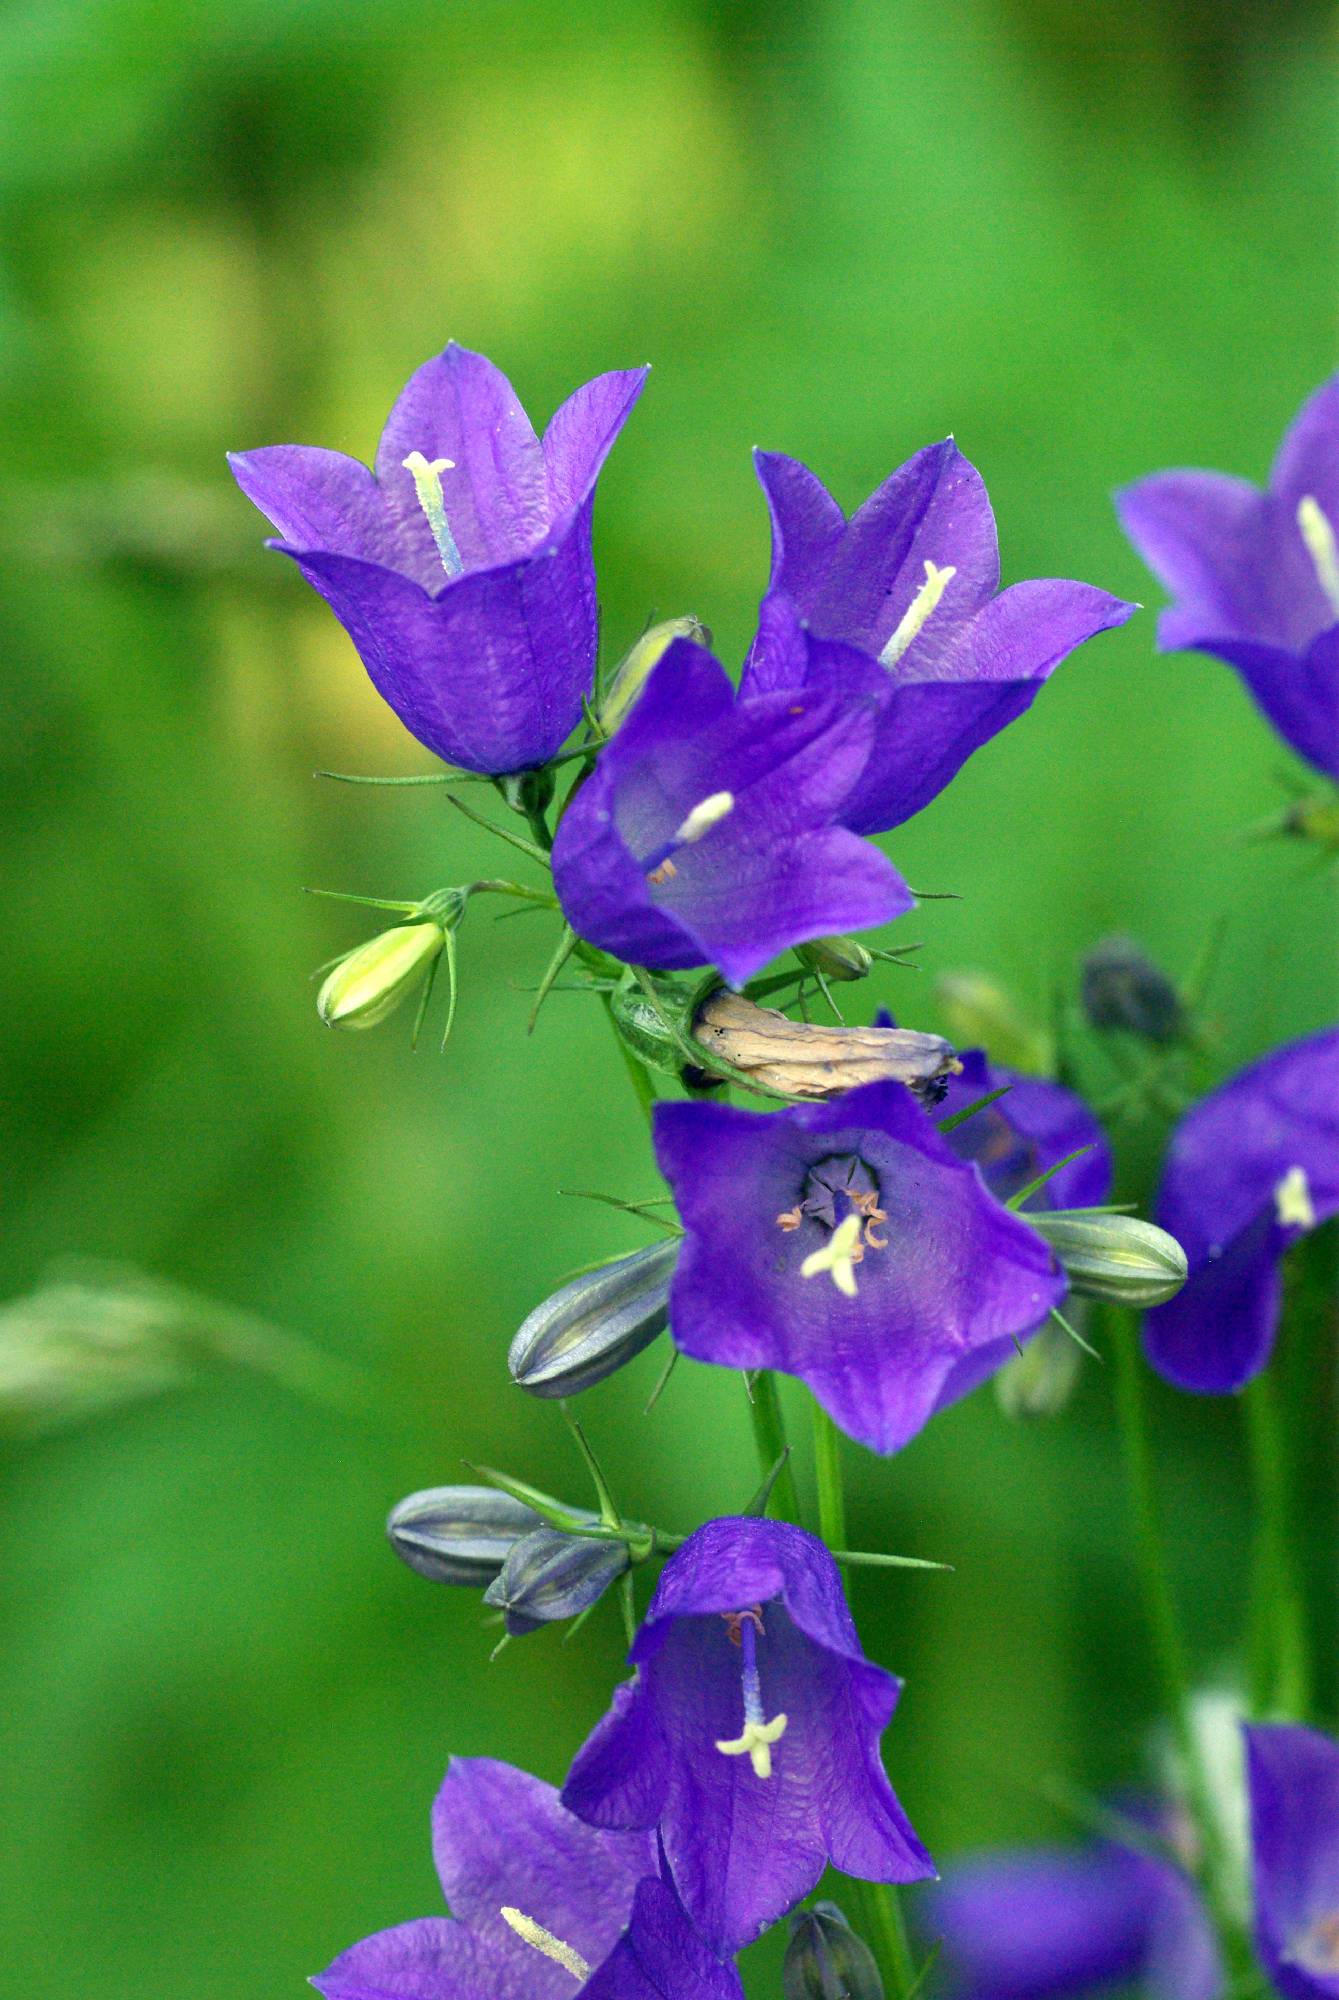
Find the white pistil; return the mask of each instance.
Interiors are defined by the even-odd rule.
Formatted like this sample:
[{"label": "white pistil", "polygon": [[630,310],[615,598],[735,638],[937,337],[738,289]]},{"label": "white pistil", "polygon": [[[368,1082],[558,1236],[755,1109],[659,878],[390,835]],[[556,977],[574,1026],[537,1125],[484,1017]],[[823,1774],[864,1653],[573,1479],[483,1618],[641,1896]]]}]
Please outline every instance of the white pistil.
[{"label": "white pistil", "polygon": [[746,1720],[742,1734],[736,1739],[716,1740],[715,1747],[719,1753],[729,1756],[749,1755],[755,1777],[766,1780],[772,1776],[771,1746],[784,1735],[788,1721],[786,1713],[780,1713],[769,1722]]},{"label": "white pistil", "polygon": [[500,1914],[513,1931],[528,1945],[581,1981],[589,1979],[592,1968],[576,1951],[521,1911],[511,1906],[501,1906]]},{"label": "white pistil", "polygon": [[948,584],[956,573],[956,566],[941,567],[926,559],[924,566],[926,580],[920,587],[879,657],[882,666],[890,667],[898,662],[916,639],[941,600]]},{"label": "white pistil", "polygon": [[1277,1219],[1281,1226],[1310,1230],[1316,1227],[1316,1216],[1307,1175],[1303,1166],[1291,1166],[1273,1190]]},{"label": "white pistil", "polygon": [[1296,512],[1297,523],[1316,572],[1317,578],[1335,616],[1339,619],[1339,555],[1334,528],[1314,496],[1306,495],[1299,501]]},{"label": "white pistil", "polygon": [[806,1257],[800,1267],[800,1276],[807,1279],[824,1272],[829,1273],[838,1290],[850,1299],[857,1295],[854,1266],[864,1252],[861,1242],[862,1217],[853,1210],[832,1232],[826,1244]]},{"label": "white pistil", "polygon": [[411,474],[420,506],[428,522],[444,569],[448,577],[455,578],[462,574],[464,565],[447,520],[441,484],[441,473],[454,467],[455,462],[445,458],[429,461],[421,452],[414,450],[402,462],[403,469]]},{"label": "white pistil", "polygon": [[693,807],[674,834],[673,841],[675,845],[695,844],[734,809],[735,796],[729,790],[722,790],[706,797]]}]

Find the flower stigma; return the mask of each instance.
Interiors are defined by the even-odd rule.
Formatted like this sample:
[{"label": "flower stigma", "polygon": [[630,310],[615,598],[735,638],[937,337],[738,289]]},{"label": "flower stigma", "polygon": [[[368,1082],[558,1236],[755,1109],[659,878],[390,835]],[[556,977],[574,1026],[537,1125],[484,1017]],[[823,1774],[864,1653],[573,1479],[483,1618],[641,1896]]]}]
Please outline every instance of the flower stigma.
[{"label": "flower stigma", "polygon": [[414,450],[402,462],[402,467],[411,474],[420,506],[428,522],[446,575],[454,579],[463,573],[464,565],[447,519],[442,490],[441,475],[445,470],[454,469],[455,462],[445,457],[429,461],[421,452]]},{"label": "flower stigma", "polygon": [[826,1242],[806,1256],[799,1269],[803,1279],[827,1272],[840,1292],[849,1299],[858,1296],[853,1267],[863,1261],[866,1250],[881,1251],[887,1247],[887,1237],[879,1232],[887,1220],[871,1170],[853,1154],[821,1160],[807,1175],[804,1195],[795,1207],[776,1216],[776,1225],[786,1233],[797,1231],[807,1219],[816,1222],[830,1233]]},{"label": "flower stigma", "polygon": [[1301,1165],[1292,1165],[1276,1185],[1274,1195],[1277,1220],[1280,1226],[1309,1230],[1314,1229],[1317,1221],[1307,1174]]},{"label": "flower stigma", "polygon": [[568,1972],[580,1982],[590,1978],[591,1967],[575,1950],[517,1908],[502,1905],[500,1913],[505,1922],[525,1943]]},{"label": "flower stigma", "polygon": [[784,1712],[767,1721],[763,1707],[760,1678],[757,1661],[757,1638],[764,1630],[761,1607],[753,1606],[743,1611],[724,1614],[730,1641],[741,1648],[741,1681],[744,1716],[744,1726],[739,1738],[716,1741],[715,1748],[721,1754],[732,1757],[748,1755],[755,1777],[769,1780],[773,1773],[772,1747],[785,1734],[788,1718]]},{"label": "flower stigma", "polygon": [[1339,556],[1334,527],[1314,496],[1306,495],[1299,501],[1296,512],[1297,524],[1310,556],[1317,578],[1335,616],[1339,619]]},{"label": "flower stigma", "polygon": [[721,790],[704,798],[693,807],[675,831],[670,840],[657,850],[650,866],[645,869],[647,882],[660,887],[674,879],[678,872],[672,857],[674,849],[697,843],[734,810],[735,798],[731,791]]},{"label": "flower stigma", "polygon": [[857,1297],[857,1287],[854,1271],[855,1264],[863,1259],[862,1219],[853,1211],[834,1230],[826,1243],[806,1257],[800,1267],[800,1276],[806,1279],[827,1272],[838,1290],[849,1298]]},{"label": "flower stigma", "polygon": [[[942,567],[927,559],[924,564],[925,579],[879,656],[880,665],[891,667],[901,659],[918,636],[942,599],[945,589],[956,573],[956,565]],[[1331,536],[1330,547],[1333,558],[1334,542]],[[1336,569],[1336,583],[1339,583],[1339,569]]]}]

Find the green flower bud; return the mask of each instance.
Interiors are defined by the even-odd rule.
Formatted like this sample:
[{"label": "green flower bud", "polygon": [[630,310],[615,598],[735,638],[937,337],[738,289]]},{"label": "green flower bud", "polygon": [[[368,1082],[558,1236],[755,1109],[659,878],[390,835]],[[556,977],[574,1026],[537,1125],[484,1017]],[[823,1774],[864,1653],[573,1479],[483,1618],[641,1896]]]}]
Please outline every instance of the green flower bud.
[{"label": "green flower bud", "polygon": [[650,674],[672,642],[681,637],[709,649],[713,638],[709,630],[693,616],[685,616],[653,625],[635,642],[618,667],[600,708],[597,719],[604,735],[611,735],[625,718]]},{"label": "green flower bud", "polygon": [[791,1918],[791,1935],[782,1968],[782,1989],[784,2000],[884,2000],[884,1990],[873,1955],[862,1939],[851,1929],[838,1905],[823,1901],[797,1913]]},{"label": "green flower bud", "polygon": [[387,1520],[387,1534],[395,1551],[408,1566],[431,1580],[454,1585],[482,1587],[497,1577],[513,1545],[542,1525],[540,1515],[517,1499],[492,1487],[461,1485],[428,1489],[411,1494],[397,1504]]},{"label": "green flower bud", "polygon": [[1080,987],[1082,1006],[1090,1024],[1101,1031],[1122,1030],[1159,1045],[1170,1044],[1183,1034],[1187,1025],[1182,999],[1168,976],[1128,938],[1114,937],[1101,941],[1087,956],[1082,965]]},{"label": "green flower bud", "polygon": [[577,1537],[543,1525],[513,1544],[500,1572],[484,1594],[484,1602],[503,1611],[507,1633],[515,1637],[533,1631],[542,1624],[574,1617],[592,1606],[631,1564],[629,1545],[620,1541]]},{"label": "green flower bud", "polygon": [[324,981],[316,1002],[321,1019],[330,1027],[368,1029],[383,1020],[410,995],[433,966],[445,943],[445,931],[438,921],[424,921],[395,926],[359,946],[340,961]]},{"label": "green flower bud", "polygon": [[829,981],[843,982],[859,980],[868,974],[874,962],[873,954],[855,938],[847,936],[834,936],[816,940],[798,947],[795,954],[806,967],[819,973]]},{"label": "green flower bud", "polygon": [[[1081,1373],[1082,1357],[1079,1345],[1068,1332],[1053,1319],[1048,1319],[1017,1354],[994,1376],[996,1399],[1003,1413],[1012,1419],[1030,1419],[1057,1415],[1068,1405]],[[1067,1303],[1067,1316],[1077,1321],[1086,1303],[1079,1298]]]},{"label": "green flower bud", "polygon": [[1055,1064],[1051,1036],[1027,1020],[1018,1010],[1009,994],[997,983],[974,971],[947,972],[937,979],[935,989],[951,1037],[960,1047],[983,1047],[996,1062],[1030,1073],[1050,1074]]},{"label": "green flower bud", "polygon": [[[609,997],[610,1012],[617,1032],[637,1058],[657,1072],[678,1078],[687,1057],[680,1036],[687,1033],[691,1005],[687,996],[678,998],[667,981],[660,985],[661,1004],[658,1009],[639,985],[629,983],[617,987]],[[675,1019],[680,1023],[676,1033]]]},{"label": "green flower bud", "polygon": [[528,1315],[511,1343],[507,1363],[513,1381],[539,1397],[559,1397],[577,1393],[606,1378],[643,1350],[667,1326],[669,1283],[680,1249],[676,1238],[650,1245],[573,1279]]},{"label": "green flower bud", "polygon": [[1051,1213],[1036,1210],[1021,1217],[1042,1234],[1065,1269],[1074,1293],[1144,1310],[1165,1302],[1179,1291],[1189,1275],[1185,1252],[1174,1238],[1156,1226],[1132,1216],[1097,1212]]}]

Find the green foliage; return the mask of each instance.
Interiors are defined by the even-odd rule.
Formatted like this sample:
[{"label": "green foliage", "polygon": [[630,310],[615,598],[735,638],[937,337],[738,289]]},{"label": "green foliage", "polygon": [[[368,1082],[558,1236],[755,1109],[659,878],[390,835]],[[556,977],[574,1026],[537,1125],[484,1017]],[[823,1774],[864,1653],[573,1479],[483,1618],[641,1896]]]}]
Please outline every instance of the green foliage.
[{"label": "green foliage", "polygon": [[[503,1754],[555,1778],[603,1706],[623,1645],[612,1603],[568,1646],[540,1634],[490,1664],[476,1605],[405,1572],[379,1540],[389,1503],[477,1461],[521,1466],[546,1490],[571,1479],[571,1448],[553,1412],[511,1392],[503,1360],[514,1327],[571,1270],[646,1240],[638,1222],[555,1190],[647,1186],[646,1134],[597,1008],[556,984],[526,1037],[553,930],[470,910],[451,1045],[322,1031],[309,974],[367,934],[362,915],[300,894],[312,881],[383,899],[489,874],[498,851],[432,787],[380,790],[313,783],[315,767],[408,776],[426,770],[320,604],[261,542],[265,527],[227,481],[223,451],[292,437],[367,453],[400,381],[452,334],[495,355],[537,412],[597,369],[653,359],[656,375],[602,483],[597,535],[611,663],[655,616],[700,615],[738,658],[766,569],[766,530],[747,455],[755,441],[798,452],[850,503],[918,445],[951,429],[991,482],[1008,576],[1067,574],[1154,599],[1107,501],[1115,483],[1178,461],[1260,476],[1295,405],[1332,365],[1333,158],[1323,10],[1133,6],[1113,16],[1066,0],[707,6],[691,0],[516,0],[429,11],[400,1],[30,0],[0,23],[0,210],[11,250],[0,296],[0,407],[12,468],[0,500],[7,977],[2,1299],[27,1295],[53,1256],[114,1258],[299,1338],[367,1399],[301,1400],[260,1372],[163,1367],[153,1394],[2,1449],[0,1710],[7,1716],[6,1966],[16,1992],[280,2000],[357,1935],[438,1906],[427,1862],[427,1808],[449,1752]],[[891,848],[911,882],[958,895],[916,913],[924,972],[880,965],[864,989],[910,1026],[945,1030],[935,978],[980,967],[1043,1021],[1098,935],[1128,929],[1177,974],[1227,918],[1209,1009],[1232,1062],[1334,1017],[1333,882],[1290,846],[1238,838],[1280,806],[1280,752],[1227,670],[1202,658],[1156,659],[1151,615],[1091,645]],[[1149,1717],[1102,1369],[1089,1366],[1071,1409],[1045,1428],[1009,1426],[986,1394],[947,1414],[887,1467],[849,1454],[852,1544],[952,1560],[953,1577],[861,1570],[852,1585],[869,1647],[909,1681],[890,1756],[899,1792],[934,1850],[1055,1829],[1036,1773],[1095,1786],[1130,1774]],[[737,1504],[750,1418],[738,1381],[685,1365],[643,1415],[662,1358],[649,1355],[582,1405],[613,1488],[639,1519],[687,1522]],[[1235,1413],[1159,1392],[1153,1408],[1184,1584],[1209,1651],[1230,1632],[1242,1531]],[[1332,1411],[1297,1395],[1317,1538],[1329,1534]],[[1132,1133],[1124,1198],[1144,1195],[1161,1131],[1155,1113]]]}]

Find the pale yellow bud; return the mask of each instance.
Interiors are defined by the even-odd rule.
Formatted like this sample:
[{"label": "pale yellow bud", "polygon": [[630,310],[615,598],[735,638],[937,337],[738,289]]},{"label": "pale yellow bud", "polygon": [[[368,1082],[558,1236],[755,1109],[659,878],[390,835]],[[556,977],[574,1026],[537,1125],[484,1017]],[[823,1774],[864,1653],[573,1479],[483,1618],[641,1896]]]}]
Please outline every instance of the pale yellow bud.
[{"label": "pale yellow bud", "polygon": [[325,979],[316,1002],[321,1019],[330,1027],[366,1029],[374,1026],[396,1009],[411,993],[434,964],[445,943],[445,934],[438,922],[427,921],[394,927],[376,936],[346,956]]}]

